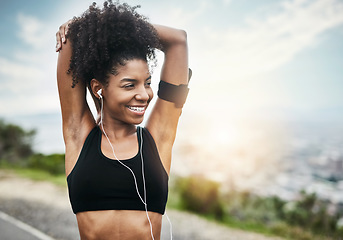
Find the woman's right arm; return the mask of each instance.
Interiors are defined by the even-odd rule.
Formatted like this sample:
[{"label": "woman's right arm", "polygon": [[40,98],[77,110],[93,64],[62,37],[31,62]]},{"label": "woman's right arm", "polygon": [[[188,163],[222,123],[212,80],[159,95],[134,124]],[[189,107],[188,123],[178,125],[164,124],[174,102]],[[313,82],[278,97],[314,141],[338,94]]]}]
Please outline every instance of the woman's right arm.
[{"label": "woman's right arm", "polygon": [[72,75],[67,73],[68,71],[72,53],[72,49],[71,42],[65,39],[61,41],[62,38],[60,32],[63,30],[63,35],[65,30],[66,29],[60,29],[56,36],[56,40],[60,45],[57,66],[57,82],[61,106],[63,129],[63,134],[66,150],[66,174],[68,175],[75,164],[84,142],[90,131],[95,125],[95,121],[86,100],[86,87],[84,81],[79,81],[72,89]]}]

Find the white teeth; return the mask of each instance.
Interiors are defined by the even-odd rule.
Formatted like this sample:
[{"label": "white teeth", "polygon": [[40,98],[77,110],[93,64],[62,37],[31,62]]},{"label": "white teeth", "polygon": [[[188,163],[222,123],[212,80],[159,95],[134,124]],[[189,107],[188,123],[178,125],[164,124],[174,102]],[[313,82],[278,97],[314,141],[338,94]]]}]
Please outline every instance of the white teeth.
[{"label": "white teeth", "polygon": [[146,107],[136,107],[128,106],[128,108],[134,111],[139,112],[143,112],[145,108]]}]

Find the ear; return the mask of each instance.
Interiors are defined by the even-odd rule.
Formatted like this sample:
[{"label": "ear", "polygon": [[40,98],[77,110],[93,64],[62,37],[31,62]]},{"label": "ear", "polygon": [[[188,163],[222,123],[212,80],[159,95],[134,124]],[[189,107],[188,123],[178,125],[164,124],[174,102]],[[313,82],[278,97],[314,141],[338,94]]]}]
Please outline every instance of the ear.
[{"label": "ear", "polygon": [[96,79],[92,79],[90,82],[91,92],[92,90],[93,95],[99,99],[100,99],[100,97],[97,92],[101,89],[103,89],[103,85],[97,80]]}]

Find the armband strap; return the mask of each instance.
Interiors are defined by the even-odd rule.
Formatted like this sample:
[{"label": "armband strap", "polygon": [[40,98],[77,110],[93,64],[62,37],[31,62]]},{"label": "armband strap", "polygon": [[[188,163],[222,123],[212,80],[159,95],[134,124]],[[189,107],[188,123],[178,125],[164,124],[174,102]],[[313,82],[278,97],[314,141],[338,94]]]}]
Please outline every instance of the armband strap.
[{"label": "armband strap", "polygon": [[[159,84],[159,88],[157,93],[158,97],[164,100],[175,103],[175,107],[180,108],[182,108],[186,100],[189,91],[188,84],[183,84],[177,85],[171,84],[162,80],[161,80]],[[189,81],[192,74],[192,72],[190,68],[189,71]]]},{"label": "armband strap", "polygon": [[164,100],[175,103],[176,108],[182,108],[186,100],[189,91],[188,84],[174,85],[161,80],[159,84],[158,94],[157,92],[158,97]]}]

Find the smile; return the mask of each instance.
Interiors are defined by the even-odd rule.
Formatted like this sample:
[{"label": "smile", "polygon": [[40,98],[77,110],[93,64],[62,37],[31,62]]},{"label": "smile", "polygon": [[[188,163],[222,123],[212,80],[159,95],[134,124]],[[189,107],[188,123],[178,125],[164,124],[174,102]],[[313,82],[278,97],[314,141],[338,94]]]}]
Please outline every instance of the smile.
[{"label": "smile", "polygon": [[139,113],[143,113],[145,111],[145,107],[139,107],[127,106],[129,109],[135,112]]}]

